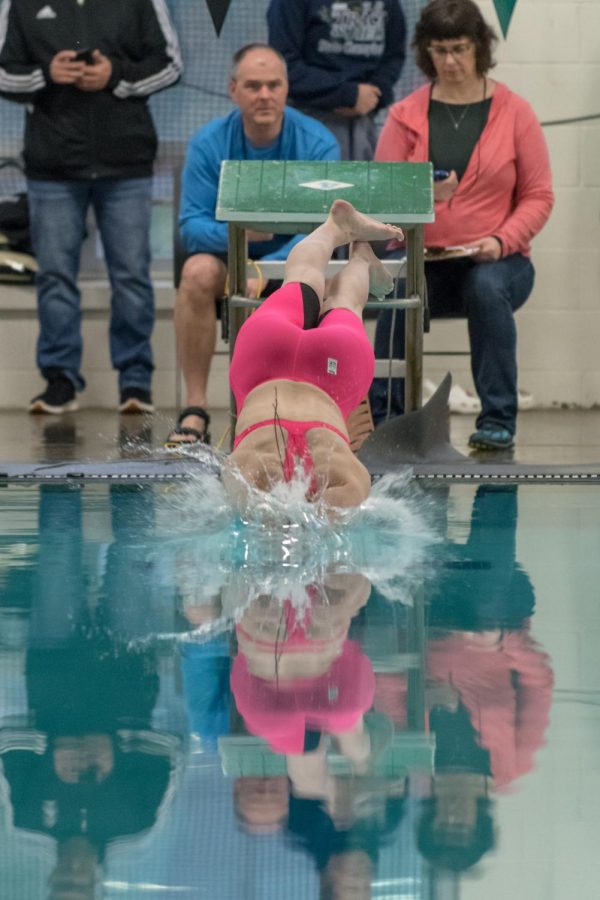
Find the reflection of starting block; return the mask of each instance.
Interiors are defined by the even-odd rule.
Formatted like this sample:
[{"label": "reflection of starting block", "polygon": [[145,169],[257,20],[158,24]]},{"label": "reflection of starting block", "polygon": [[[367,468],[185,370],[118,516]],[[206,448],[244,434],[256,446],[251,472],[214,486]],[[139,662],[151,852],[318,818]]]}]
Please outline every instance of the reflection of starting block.
[{"label": "reflection of starting block", "polygon": [[218,742],[218,748],[224,775],[235,778],[240,777],[267,777],[287,775],[286,757],[272,751],[266,741],[261,738],[243,735],[219,737]]},{"label": "reflection of starting block", "polygon": [[[433,757],[435,746],[435,739],[433,735],[414,731],[406,733],[397,733],[393,735],[390,745],[379,755],[373,766],[373,775],[385,778],[395,779],[404,776],[408,771],[417,769],[427,772],[433,772]],[[330,752],[328,756],[328,766],[333,775],[349,775],[353,773],[348,759],[337,752]]]},{"label": "reflection of starting block", "polygon": [[[254,736],[237,735],[222,737],[217,741],[223,772],[228,777],[265,777],[287,775],[286,757],[273,751],[263,739]],[[422,731],[394,735],[390,744],[379,756],[374,764],[372,774],[379,777],[394,779],[403,777],[411,770],[417,769],[427,772],[433,772],[434,737]],[[330,774],[340,776],[352,774],[351,765],[345,756],[328,749],[327,757]]]},{"label": "reflection of starting block", "polygon": [[374,302],[379,308],[406,309],[406,355],[405,408],[408,412],[421,406],[424,305],[424,270],[423,225],[434,220],[431,163],[312,162],[290,161],[223,161],[217,203],[216,218],[229,222],[228,299],[230,346],[232,350],[246,308],[257,304],[246,296],[247,229],[258,229],[268,232],[294,234],[308,231],[325,221],[332,202],[339,198],[348,200],[359,210],[379,220],[402,226],[406,237],[406,297]]}]

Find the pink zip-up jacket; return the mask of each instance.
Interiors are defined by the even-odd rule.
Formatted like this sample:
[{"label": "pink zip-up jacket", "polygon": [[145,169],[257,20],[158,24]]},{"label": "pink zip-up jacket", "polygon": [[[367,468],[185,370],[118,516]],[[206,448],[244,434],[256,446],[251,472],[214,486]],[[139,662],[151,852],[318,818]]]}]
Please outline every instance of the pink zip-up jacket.
[{"label": "pink zip-up jacket", "polygon": [[511,782],[533,769],[535,753],[543,743],[551,706],[554,677],[549,657],[533,640],[526,625],[523,629],[505,633],[496,645],[487,646],[480,635],[473,636],[464,632],[450,632],[447,636],[427,641],[426,676],[434,681],[452,685],[459,692],[461,701],[467,708],[480,745],[489,751],[492,775],[496,789],[505,791]]},{"label": "pink zip-up jacket", "polygon": [[[540,124],[528,102],[500,83],[496,83],[487,123],[475,148],[463,177],[451,199],[435,203],[435,222],[425,226],[425,245],[431,247],[442,247],[470,243],[492,234],[501,240],[503,257],[517,252],[529,256],[531,239],[542,229],[550,214],[554,201],[548,152]],[[428,115],[431,87],[428,83],[392,106],[378,140],[375,157],[377,161],[428,161],[429,145],[429,128]]]}]

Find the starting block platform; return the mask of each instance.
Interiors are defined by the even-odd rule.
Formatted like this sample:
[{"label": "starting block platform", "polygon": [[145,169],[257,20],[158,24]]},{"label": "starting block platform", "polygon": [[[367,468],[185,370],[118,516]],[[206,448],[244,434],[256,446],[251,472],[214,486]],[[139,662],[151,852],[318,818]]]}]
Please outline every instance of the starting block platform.
[{"label": "starting block platform", "polygon": [[434,220],[432,163],[323,162],[291,161],[226,161],[222,163],[216,210],[217,219],[229,222],[228,299],[229,338],[231,351],[247,308],[257,304],[246,296],[247,259],[247,230],[255,229],[284,234],[304,233],[324,222],[334,199],[346,199],[360,211],[376,219],[401,226],[405,234],[406,252],[405,297],[385,301],[379,305],[406,310],[406,349],[405,410],[420,409],[422,397],[422,369],[425,290],[423,225]]}]

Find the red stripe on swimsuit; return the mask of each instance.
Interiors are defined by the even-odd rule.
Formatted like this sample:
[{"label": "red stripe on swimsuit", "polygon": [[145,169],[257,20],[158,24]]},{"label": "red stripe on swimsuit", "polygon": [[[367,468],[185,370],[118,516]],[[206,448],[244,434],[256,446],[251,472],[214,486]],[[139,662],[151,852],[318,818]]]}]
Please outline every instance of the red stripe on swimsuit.
[{"label": "red stripe on swimsuit", "polygon": [[[312,606],[307,607],[302,620],[299,619],[297,611],[289,600],[286,600],[282,607],[282,618],[285,624],[282,636],[276,639],[266,640],[258,638],[250,633],[240,623],[236,627],[237,633],[260,649],[269,650],[276,650],[280,652],[314,652],[327,647],[345,637],[347,630],[346,626],[339,628],[328,637],[320,638],[309,637],[308,633],[312,620]],[[308,585],[307,592],[312,600],[317,594],[317,588],[313,585]]]},{"label": "red stripe on swimsuit", "polygon": [[306,433],[313,428],[324,428],[334,433],[343,439],[346,444],[350,444],[348,437],[338,428],[328,423],[320,421],[300,421],[277,418],[279,419],[263,420],[249,426],[236,436],[234,442],[234,450],[251,433],[259,428],[271,426],[285,428],[288,434],[288,438],[283,463],[283,475],[286,482],[290,481],[293,477],[297,461],[302,462],[304,475],[312,475],[310,489],[313,493],[319,488],[314,473],[314,462],[307,442]]}]

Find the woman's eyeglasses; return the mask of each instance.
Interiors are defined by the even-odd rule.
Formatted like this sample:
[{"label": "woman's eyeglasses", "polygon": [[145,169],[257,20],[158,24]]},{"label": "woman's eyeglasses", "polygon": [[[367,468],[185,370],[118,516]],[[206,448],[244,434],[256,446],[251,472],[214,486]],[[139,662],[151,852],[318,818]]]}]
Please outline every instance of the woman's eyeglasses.
[{"label": "woman's eyeglasses", "polygon": [[431,56],[442,61],[448,54],[454,58],[459,58],[465,56],[474,46],[472,41],[457,43],[449,47],[445,47],[440,45],[430,45],[427,49]]}]

